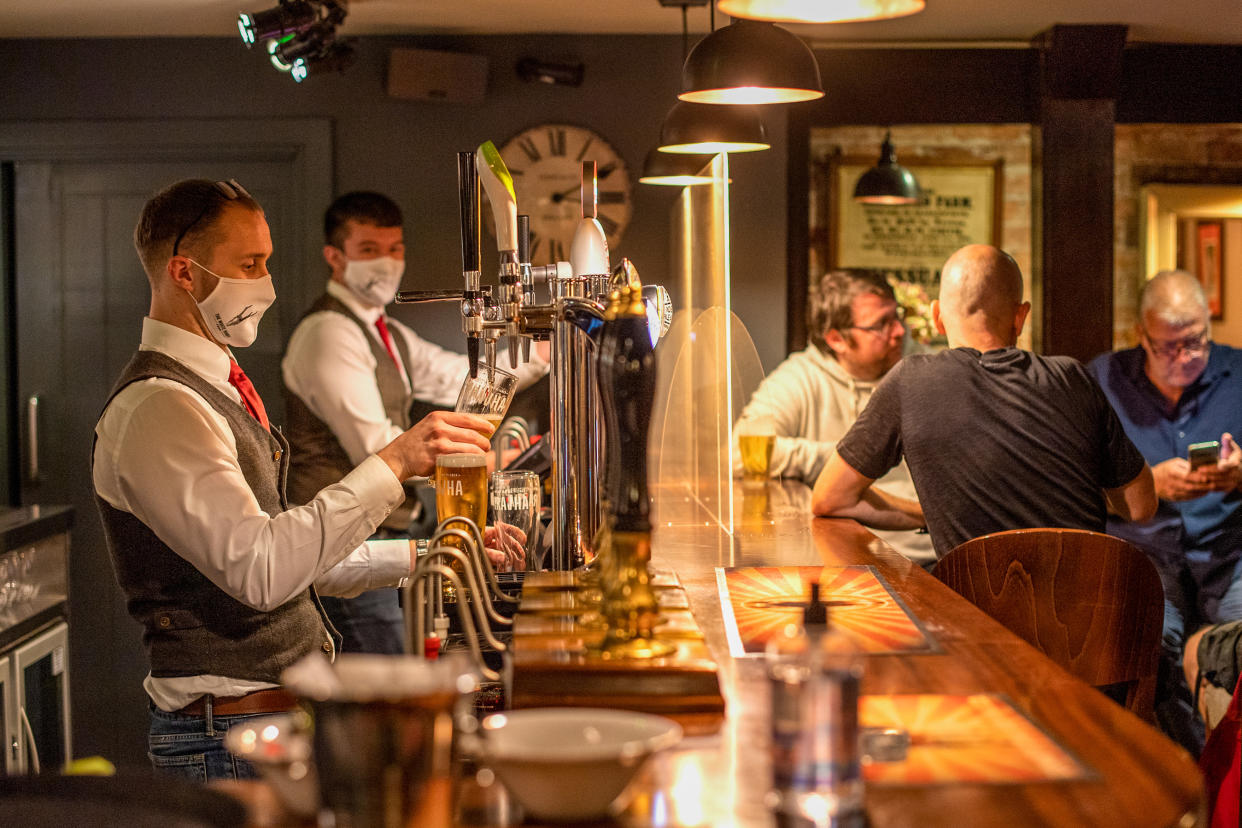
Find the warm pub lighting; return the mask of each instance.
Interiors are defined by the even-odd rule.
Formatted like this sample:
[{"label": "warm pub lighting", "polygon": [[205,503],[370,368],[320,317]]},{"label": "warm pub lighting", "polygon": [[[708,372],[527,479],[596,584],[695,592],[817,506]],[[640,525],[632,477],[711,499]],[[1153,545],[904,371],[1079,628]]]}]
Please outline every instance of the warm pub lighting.
[{"label": "warm pub lighting", "polygon": [[685,154],[661,152],[657,148],[647,152],[639,182],[644,184],[670,186],[692,186],[710,184],[715,180],[710,174],[703,173],[704,168],[709,164],[714,156],[709,154]]},{"label": "warm pub lighting", "polygon": [[765,127],[754,107],[718,107],[678,101],[667,114],[661,127],[659,151],[665,153],[694,154],[718,154],[724,152],[746,152],[770,149]]},{"label": "warm pub lighting", "polygon": [[768,22],[739,19],[703,38],[691,51],[683,67],[680,100],[697,103],[742,105],[797,102],[816,99],[824,96],[817,60],[808,46],[793,34]]},{"label": "warm pub lighting", "polygon": [[897,163],[890,133],[886,133],[882,146],[880,158],[876,165],[865,172],[859,179],[854,190],[853,197],[856,202],[869,204],[906,205],[917,203],[921,200],[921,193],[917,181],[911,172]]},{"label": "warm pub lighting", "polygon": [[778,22],[807,23],[834,23],[890,19],[911,15],[924,10],[925,0],[718,0],[717,9],[733,17]]}]

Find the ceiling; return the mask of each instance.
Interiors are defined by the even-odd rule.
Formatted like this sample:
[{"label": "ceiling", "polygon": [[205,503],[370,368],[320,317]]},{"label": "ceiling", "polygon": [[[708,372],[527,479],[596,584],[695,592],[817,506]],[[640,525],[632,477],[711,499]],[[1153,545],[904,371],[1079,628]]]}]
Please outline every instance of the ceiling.
[{"label": "ceiling", "polygon": [[[1242,44],[1242,0],[970,0],[927,0],[927,8],[919,14],[893,21],[789,27],[807,39],[825,47],[839,41],[887,43],[990,41],[1025,41],[1053,24],[1128,23],[1130,41]],[[652,0],[352,0],[342,34],[493,34],[546,33],[591,34],[678,34],[681,30],[681,12]],[[0,5],[0,37],[100,37],[233,36],[238,11],[255,11],[275,5],[276,0],[1,0]],[[692,32],[709,31],[707,7],[689,9]],[[728,19],[718,14],[718,26]]]}]

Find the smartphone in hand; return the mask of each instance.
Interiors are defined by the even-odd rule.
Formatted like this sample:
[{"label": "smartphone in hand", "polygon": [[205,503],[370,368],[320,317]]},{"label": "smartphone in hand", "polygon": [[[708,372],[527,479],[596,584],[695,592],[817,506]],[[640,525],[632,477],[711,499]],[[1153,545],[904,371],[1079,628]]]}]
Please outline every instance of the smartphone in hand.
[{"label": "smartphone in hand", "polygon": [[1220,457],[1220,442],[1213,440],[1188,445],[1188,459],[1192,470],[1205,466],[1216,464]]}]

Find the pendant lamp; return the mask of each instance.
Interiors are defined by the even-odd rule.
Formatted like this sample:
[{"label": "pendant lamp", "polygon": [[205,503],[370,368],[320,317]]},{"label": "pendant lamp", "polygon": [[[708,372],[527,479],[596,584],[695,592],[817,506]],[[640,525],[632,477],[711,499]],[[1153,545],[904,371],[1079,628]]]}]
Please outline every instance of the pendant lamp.
[{"label": "pendant lamp", "polygon": [[657,148],[647,152],[639,182],[644,184],[682,187],[711,184],[716,179],[709,173],[703,173],[704,168],[715,158],[710,154],[678,154],[661,152]]},{"label": "pendant lamp", "polygon": [[918,203],[921,198],[919,185],[911,172],[897,163],[890,133],[886,133],[882,146],[880,158],[876,165],[864,173],[859,179],[854,190],[853,197],[856,202],[869,204],[906,205]]},{"label": "pendant lamp", "polygon": [[889,19],[911,15],[924,10],[925,0],[719,0],[717,6],[720,11],[733,17],[778,22],[811,23],[831,23],[865,21]]},{"label": "pendant lamp", "polygon": [[666,116],[661,127],[659,151],[663,153],[692,154],[718,154],[724,152],[732,153],[765,150],[770,148],[763,123],[755,107],[721,107],[678,101]]},{"label": "pendant lamp", "polygon": [[760,104],[793,102],[817,99],[824,96],[817,60],[808,46],[793,34],[768,22],[739,19],[703,38],[691,51],[683,66],[681,100],[696,103],[723,104]]}]

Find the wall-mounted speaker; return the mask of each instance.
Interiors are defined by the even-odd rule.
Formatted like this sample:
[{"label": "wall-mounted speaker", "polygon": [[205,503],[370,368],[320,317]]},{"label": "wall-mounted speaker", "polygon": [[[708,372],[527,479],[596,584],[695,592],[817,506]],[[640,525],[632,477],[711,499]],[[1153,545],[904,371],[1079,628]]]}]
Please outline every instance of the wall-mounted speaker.
[{"label": "wall-mounted speaker", "polygon": [[389,58],[386,91],[389,96],[402,99],[472,104],[481,102],[486,94],[488,67],[487,57],[472,54],[416,49],[392,49]]}]

